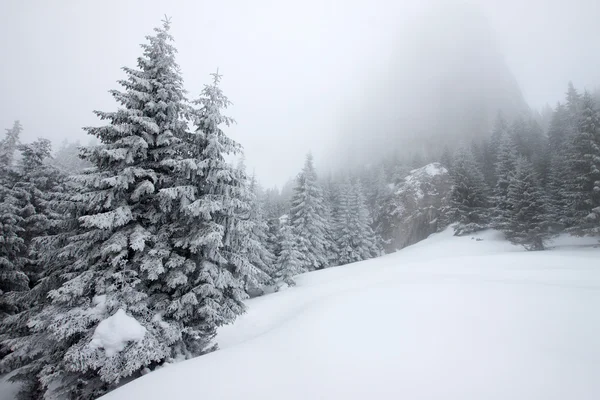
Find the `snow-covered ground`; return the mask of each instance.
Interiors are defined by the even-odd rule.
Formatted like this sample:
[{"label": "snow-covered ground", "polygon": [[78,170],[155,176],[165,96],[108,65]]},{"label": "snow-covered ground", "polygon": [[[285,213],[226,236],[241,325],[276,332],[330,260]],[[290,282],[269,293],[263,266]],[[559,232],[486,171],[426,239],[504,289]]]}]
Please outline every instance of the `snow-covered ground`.
[{"label": "snow-covered ground", "polygon": [[488,399],[579,399],[600,399],[600,249],[584,245],[598,241],[559,239],[554,250],[540,252],[526,252],[505,242],[497,232],[486,232],[476,236],[482,240],[455,236],[448,230],[394,254],[368,261],[306,274],[297,278],[298,285],[288,290],[248,301],[248,312],[233,325],[221,329],[218,338],[221,350],[199,358],[170,366],[147,375],[107,395],[105,399],[238,399],[253,400],[276,399]]},{"label": "snow-covered ground", "polygon": [[456,237],[448,230],[394,254],[368,261],[306,274],[298,277],[296,287],[248,301],[248,312],[235,323],[220,330],[218,337],[221,350],[202,357],[166,367],[140,378],[105,396],[105,400],[152,399],[260,400],[269,399],[301,400],[312,399],[494,399],[503,400],[600,399],[600,249],[588,246],[598,241],[561,238],[549,252],[526,252],[505,242],[498,233],[489,231],[472,237]]}]

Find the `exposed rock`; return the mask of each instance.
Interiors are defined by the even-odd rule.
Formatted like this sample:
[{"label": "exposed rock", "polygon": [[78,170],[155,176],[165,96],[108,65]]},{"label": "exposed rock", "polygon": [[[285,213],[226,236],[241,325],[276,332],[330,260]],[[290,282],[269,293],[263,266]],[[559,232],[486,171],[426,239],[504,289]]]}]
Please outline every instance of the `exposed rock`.
[{"label": "exposed rock", "polygon": [[421,168],[410,171],[409,175],[398,185],[394,188],[394,192],[387,206],[390,217],[386,250],[393,251],[415,243],[425,238],[442,227],[444,218],[442,214],[448,200],[448,196],[452,185],[449,173],[440,163],[432,163]]}]

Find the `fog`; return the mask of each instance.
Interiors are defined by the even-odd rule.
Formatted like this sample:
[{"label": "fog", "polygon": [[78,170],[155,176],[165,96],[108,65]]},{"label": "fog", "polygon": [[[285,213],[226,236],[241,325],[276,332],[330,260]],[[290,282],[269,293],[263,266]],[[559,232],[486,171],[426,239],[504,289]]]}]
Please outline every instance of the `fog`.
[{"label": "fog", "polygon": [[[189,98],[195,98],[216,68],[224,75],[222,87],[234,105],[228,112],[239,123],[227,131],[245,147],[247,163],[266,186],[281,185],[301,168],[304,155],[311,150],[319,165],[328,166],[352,156],[374,138],[386,148],[386,139],[393,135],[395,144],[420,132],[421,121],[432,119],[424,104],[437,111],[452,106],[451,114],[471,105],[461,94],[479,104],[479,97],[468,97],[475,90],[488,93],[512,93],[509,103],[522,101],[535,109],[562,100],[569,79],[579,87],[595,88],[600,81],[600,52],[596,43],[599,34],[600,6],[595,0],[562,1],[546,0],[475,1],[467,6],[415,1],[358,0],[248,1],[243,0],[199,1],[28,1],[10,0],[0,3],[1,26],[0,61],[0,126],[8,128],[16,118],[24,124],[23,142],[44,136],[58,143],[65,139],[89,142],[81,127],[101,124],[91,110],[114,110],[117,106],[107,90],[119,88],[115,82],[123,77],[121,66],[134,66],[141,52],[139,45],[165,15],[172,17],[172,29]],[[432,104],[442,81],[453,81],[441,104]],[[464,15],[477,15],[475,23],[464,20]],[[494,89],[481,88],[481,82],[488,82]],[[437,121],[430,130],[444,125]],[[477,60],[477,69],[467,60]]]}]

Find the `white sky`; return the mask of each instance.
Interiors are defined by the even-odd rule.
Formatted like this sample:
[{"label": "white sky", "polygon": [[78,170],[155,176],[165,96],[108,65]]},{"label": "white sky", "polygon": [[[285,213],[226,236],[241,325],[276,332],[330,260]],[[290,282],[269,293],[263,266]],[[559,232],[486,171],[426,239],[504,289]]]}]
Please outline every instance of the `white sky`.
[{"label": "white sky", "polygon": [[[186,87],[191,98],[196,97],[217,66],[224,75],[223,88],[234,105],[229,114],[239,122],[229,133],[244,145],[249,166],[267,186],[283,183],[300,169],[306,152],[311,149],[318,161],[328,156],[344,114],[344,106],[369,85],[370,74],[387,63],[398,44],[411,39],[410,34],[399,35],[400,28],[410,24],[427,24],[416,17],[426,2],[393,0],[221,0],[217,1],[113,0],[94,1],[62,0],[2,0],[0,4],[0,55],[0,127],[11,127],[13,119],[20,119],[25,129],[22,140],[27,141],[43,135],[58,142],[63,139],[89,141],[80,127],[100,124],[91,110],[113,110],[117,107],[107,90],[118,89],[116,81],[123,77],[121,66],[135,67],[140,45],[165,14],[172,16],[174,33]],[[568,81],[572,79],[577,87],[594,87],[600,83],[600,47],[599,43],[600,0],[521,0],[475,1],[489,20],[508,64],[520,85],[526,99],[534,107],[561,100]]]}]

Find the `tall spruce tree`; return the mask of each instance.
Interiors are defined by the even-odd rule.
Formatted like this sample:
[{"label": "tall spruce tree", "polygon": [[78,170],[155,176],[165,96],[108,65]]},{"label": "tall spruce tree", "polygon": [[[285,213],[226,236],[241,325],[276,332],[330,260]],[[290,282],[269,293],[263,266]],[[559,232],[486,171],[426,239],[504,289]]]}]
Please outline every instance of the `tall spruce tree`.
[{"label": "tall spruce tree", "polygon": [[178,322],[181,326],[183,336],[178,351],[186,357],[192,357],[211,349],[206,347],[214,337],[217,327],[231,322],[245,310],[242,301],[246,296],[244,283],[248,281],[257,268],[248,258],[252,251],[247,246],[254,224],[247,219],[252,209],[247,194],[248,189],[246,175],[227,161],[226,156],[241,155],[241,146],[226,135],[222,128],[231,124],[233,120],[221,113],[231,104],[219,86],[221,75],[215,73],[211,84],[205,86],[199,98],[193,102],[197,107],[192,114],[195,131],[187,136],[185,149],[181,150],[182,157],[176,161],[177,186],[162,190],[163,201],[170,202],[170,217],[173,221],[172,233],[173,247],[178,257],[176,265],[169,266],[171,279],[166,286],[162,286],[161,292],[170,296],[172,302],[164,304],[163,320],[166,316]]},{"label": "tall spruce tree", "polygon": [[[165,318],[163,309],[169,306],[172,300],[168,296],[156,297],[159,288],[172,284],[182,263],[191,270],[193,263],[177,256],[172,247],[171,205],[165,198],[164,191],[173,186],[173,164],[187,126],[181,117],[186,108],[181,76],[176,62],[169,21],[165,20],[154,36],[147,36],[148,43],[142,45],[143,55],[138,58],[138,69],[123,68],[128,78],[119,82],[124,91],[110,91],[121,107],[115,112],[95,112],[102,119],[110,122],[107,126],[85,129],[100,140],[101,145],[86,149],[83,155],[96,169],[76,178],[85,188],[74,198],[83,205],[79,229],[73,234],[70,246],[74,261],[62,275],[68,277],[61,287],[48,293],[53,302],[31,323],[39,330],[46,330],[64,353],[57,364],[44,367],[39,377],[44,387],[46,397],[94,398],[117,385],[122,378],[141,373],[142,369],[173,357],[175,343],[182,340],[184,326],[175,318]],[[147,330],[143,340],[128,346],[117,354],[111,354],[93,344],[94,332],[99,323],[122,310]]]},{"label": "tall spruce tree", "polygon": [[572,232],[582,235],[600,235],[600,114],[590,93],[586,91],[581,101],[581,108],[578,129],[572,140],[571,153],[568,158],[573,179],[568,185],[568,195],[571,205],[575,211]]},{"label": "tall spruce tree", "polygon": [[358,181],[351,183],[347,178],[346,181],[340,184],[338,188],[337,210],[335,221],[336,242],[339,256],[338,263],[341,265],[364,260],[381,255],[381,248],[374,232],[371,227],[372,223],[360,182]]},{"label": "tall spruce tree", "polygon": [[327,259],[327,266],[333,266],[337,265],[338,259],[338,252],[335,239],[335,232],[334,228],[335,220],[335,210],[336,206],[335,201],[335,186],[332,179],[328,179],[322,187],[323,193],[323,198],[325,226],[325,235],[326,247],[325,247]]},{"label": "tall spruce tree", "polygon": [[36,237],[48,235],[57,232],[57,227],[62,219],[60,213],[56,211],[53,203],[61,200],[65,177],[61,172],[46,163],[51,154],[51,142],[46,139],[39,139],[31,143],[18,146],[21,156],[17,169],[18,181],[14,186],[20,194],[20,204],[24,244],[26,248],[26,264],[23,268],[30,278],[30,286],[35,285],[41,271],[41,266],[38,257],[45,249],[36,247],[33,242]]},{"label": "tall spruce tree", "polygon": [[351,230],[351,216],[353,203],[352,192],[352,184],[347,176],[344,181],[336,186],[336,206],[334,218],[334,222],[336,243],[336,247],[338,250],[338,257],[337,264],[342,265],[357,261],[354,252],[353,233]]},{"label": "tall spruce tree", "polygon": [[10,299],[9,292],[22,291],[29,289],[29,279],[24,270],[27,260],[26,255],[27,247],[23,237],[24,232],[21,200],[23,196],[22,191],[15,187],[19,179],[18,175],[13,165],[14,155],[19,142],[19,137],[22,127],[17,120],[11,129],[7,129],[5,138],[0,143],[0,317],[4,317],[8,314],[13,314],[17,312],[16,302]]},{"label": "tall spruce tree", "polygon": [[381,255],[382,251],[380,244],[381,240],[378,240],[371,226],[372,220],[367,205],[366,200],[361,183],[357,179],[352,186],[352,224],[355,235],[355,242],[354,247],[358,260],[364,260]]},{"label": "tall spruce tree", "polygon": [[504,116],[501,112],[498,112],[492,131],[490,139],[488,143],[488,148],[486,162],[484,166],[484,176],[488,185],[492,188],[496,186],[497,180],[496,168],[500,151],[500,148],[504,138],[509,135],[508,123]]},{"label": "tall spruce tree", "polygon": [[571,120],[572,129],[575,130],[577,129],[577,123],[580,113],[582,109],[582,96],[576,89],[571,81],[569,81],[567,90],[566,95],[566,108],[568,115]]},{"label": "tall spruce tree", "polygon": [[[248,211],[242,215],[242,221],[239,226],[245,231],[245,235],[239,235],[240,242],[239,245],[240,248],[239,253],[246,256],[251,265],[250,272],[245,283],[247,294],[252,295],[261,294],[264,286],[272,283],[274,274],[274,267],[275,257],[269,248],[269,230],[264,214],[263,206],[260,196],[260,189],[255,177],[253,175],[246,184],[247,188],[243,193],[241,200],[248,203]],[[245,177],[245,166],[238,166],[241,177],[243,181],[248,181]]]},{"label": "tall spruce tree", "polygon": [[549,169],[547,187],[549,194],[548,211],[553,217],[554,222],[551,227],[556,232],[573,225],[574,211],[572,207],[568,193],[568,184],[574,180],[571,172],[569,159],[572,153],[573,138],[574,132],[571,126],[571,117],[565,105],[558,103],[552,116],[548,132],[548,147]]},{"label": "tall spruce tree", "polygon": [[[385,225],[384,219],[390,218],[385,211],[387,203],[392,196],[392,192],[388,180],[388,176],[382,163],[379,168],[377,168],[372,191],[369,195],[370,214],[372,221],[372,228],[378,241],[378,247],[382,249],[384,248],[385,242],[380,232],[381,225]],[[449,149],[448,151],[448,157],[450,158]]]},{"label": "tall spruce tree", "polygon": [[297,177],[291,204],[290,215],[290,223],[299,242],[298,249],[302,255],[302,268],[307,271],[324,268],[328,266],[327,220],[322,190],[318,182],[317,175],[313,163],[312,155],[308,153],[303,169]]},{"label": "tall spruce tree", "polygon": [[58,287],[62,269],[66,264],[63,252],[70,230],[69,224],[73,222],[71,204],[69,198],[72,187],[65,181],[65,176],[56,169],[45,162],[50,153],[50,142],[44,139],[40,139],[32,143],[18,146],[22,156],[17,169],[18,181],[15,185],[19,194],[17,198],[21,215],[19,236],[22,240],[24,257],[23,272],[27,275],[29,290],[8,292],[3,298],[3,304],[10,304],[14,314],[0,321],[0,343],[4,357],[0,363],[0,370],[18,370],[10,378],[21,383],[21,392],[18,397],[24,399],[41,397],[44,392],[41,382],[37,379],[43,367],[48,365],[49,354],[56,355],[54,342],[49,341],[46,332],[39,333],[29,324],[49,304],[48,291]]},{"label": "tall spruce tree", "polygon": [[293,287],[295,284],[293,277],[305,271],[302,265],[303,261],[303,256],[298,249],[299,238],[295,234],[293,227],[289,223],[286,218],[281,218],[280,226],[278,235],[279,249],[276,259],[275,266],[275,277],[278,289],[282,283]]},{"label": "tall spruce tree", "polygon": [[[197,131],[189,133],[182,115],[188,113],[168,21],[164,21],[154,36],[148,36],[136,69],[125,68],[128,79],[119,82],[126,90],[111,92],[122,107],[116,112],[96,112],[101,118],[109,121],[108,126],[86,129],[103,143],[84,152],[85,157],[96,169],[76,178],[84,186],[74,198],[80,205],[79,225],[62,251],[71,259],[53,278],[59,284],[48,291],[49,304],[29,320],[32,340],[23,344],[35,357],[13,364],[31,369],[23,384],[24,398],[95,398],[114,387],[125,377],[139,375],[144,369],[175,359],[197,355],[208,350],[217,326],[230,322],[243,310],[243,278],[249,263],[241,256],[233,255],[232,250],[239,227],[241,182],[223,155],[240,147],[225,136],[218,125],[231,121],[219,114],[227,102],[215,83],[206,87],[199,102],[200,108],[192,113]],[[142,339],[129,343],[117,353],[107,351],[93,339],[99,322],[118,314],[134,320],[145,333]]]},{"label": "tall spruce tree", "polygon": [[500,139],[499,149],[498,149],[496,165],[496,184],[493,193],[494,204],[493,217],[493,226],[498,229],[503,229],[508,220],[508,215],[511,209],[512,205],[508,200],[508,187],[516,169],[517,155],[517,150],[511,135],[503,135]]},{"label": "tall spruce tree", "polygon": [[525,157],[521,157],[517,160],[515,173],[510,180],[507,202],[511,204],[507,214],[507,223],[503,225],[503,229],[508,239],[515,243],[523,245],[529,250],[544,250],[544,242],[549,236],[548,227],[549,223],[546,205],[547,198],[541,186],[531,163]]},{"label": "tall spruce tree", "polygon": [[6,130],[5,138],[0,142],[0,165],[11,167],[14,162],[14,154],[20,142],[20,133],[22,132],[23,128],[18,120],[14,122],[14,123],[12,128]]},{"label": "tall spruce tree", "polygon": [[483,175],[479,169],[473,156],[469,150],[463,148],[458,150],[453,161],[453,167],[451,171],[451,176],[453,183],[450,195],[450,208],[449,213],[452,222],[458,222],[455,228],[455,234],[459,235],[468,233],[483,229],[489,226],[489,205],[488,192]]}]

